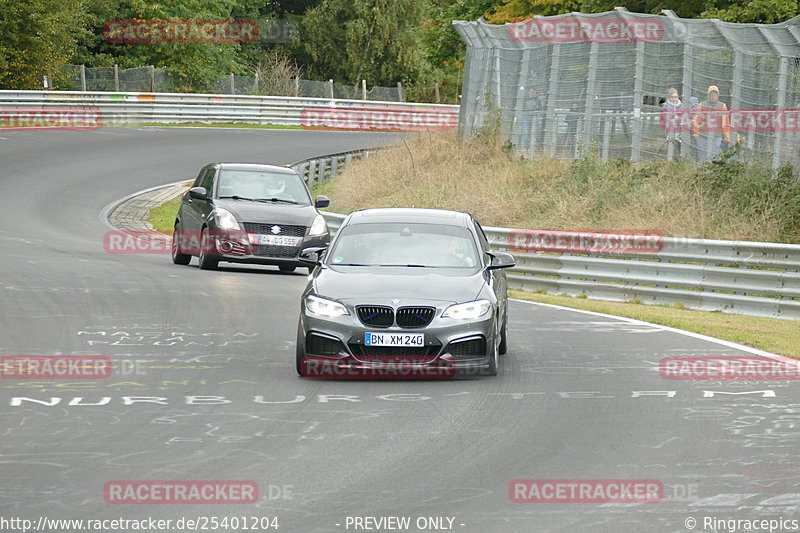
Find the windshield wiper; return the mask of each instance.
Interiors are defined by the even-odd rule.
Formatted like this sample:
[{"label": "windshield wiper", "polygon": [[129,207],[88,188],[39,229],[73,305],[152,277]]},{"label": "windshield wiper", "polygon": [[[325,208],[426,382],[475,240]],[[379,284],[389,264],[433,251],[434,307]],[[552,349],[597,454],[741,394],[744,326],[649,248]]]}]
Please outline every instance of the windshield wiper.
[{"label": "windshield wiper", "polygon": [[254,201],[267,202],[272,202],[274,203],[279,202],[293,204],[298,204],[298,202],[291,200],[273,197],[274,198],[259,198]]},{"label": "windshield wiper", "polygon": [[233,196],[221,196],[218,198],[222,199],[226,199],[230,198],[231,199],[238,200],[257,201],[253,199],[246,197],[235,195],[231,195]]},{"label": "windshield wiper", "polygon": [[386,267],[403,267],[424,268],[432,268],[427,265],[417,264],[381,264],[377,266]]}]

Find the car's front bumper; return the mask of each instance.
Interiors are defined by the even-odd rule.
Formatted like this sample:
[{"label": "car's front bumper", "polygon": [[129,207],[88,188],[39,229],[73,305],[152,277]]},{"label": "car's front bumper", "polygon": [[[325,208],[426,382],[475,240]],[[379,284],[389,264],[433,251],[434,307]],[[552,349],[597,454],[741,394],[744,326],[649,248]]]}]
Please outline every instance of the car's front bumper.
[{"label": "car's front bumper", "polygon": [[303,249],[308,247],[327,246],[330,240],[329,235],[304,236],[298,246],[283,246],[251,244],[245,232],[214,232],[214,255],[220,261],[236,263],[286,266],[309,266],[300,261],[298,256]]},{"label": "car's front bumper", "polygon": [[[387,328],[378,328],[366,326],[353,314],[330,319],[316,316],[303,309],[301,314],[299,341],[303,343],[300,351],[304,356],[308,376],[316,373],[323,377],[357,378],[362,377],[392,377],[414,379],[428,379],[445,378],[472,372],[480,372],[487,368],[493,355],[493,345],[496,341],[496,324],[493,310],[476,320],[441,319],[441,309],[437,309],[436,316],[428,326],[421,328],[402,328],[395,326]],[[365,345],[365,335],[369,333],[424,334],[424,346],[411,348],[391,347],[370,347]]]}]

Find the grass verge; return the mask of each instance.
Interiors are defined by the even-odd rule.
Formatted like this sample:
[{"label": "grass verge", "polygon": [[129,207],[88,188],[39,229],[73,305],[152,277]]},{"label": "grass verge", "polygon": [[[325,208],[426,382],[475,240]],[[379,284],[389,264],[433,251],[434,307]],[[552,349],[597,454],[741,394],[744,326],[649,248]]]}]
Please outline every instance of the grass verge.
[{"label": "grass verge", "polygon": [[[151,209],[148,216],[148,222],[153,226],[155,230],[163,233],[172,234],[174,227],[175,218],[179,208],[182,196],[178,196],[166,202]],[[188,187],[191,183],[190,181],[186,186]]]},{"label": "grass verge", "polygon": [[519,290],[509,290],[509,296],[513,298],[544,303],[626,317],[698,333],[709,336],[734,342],[789,357],[800,358],[800,325],[795,321],[727,314],[716,312],[695,311],[673,307],[620,302],[611,302],[577,298],[561,295],[552,295],[526,292]]}]

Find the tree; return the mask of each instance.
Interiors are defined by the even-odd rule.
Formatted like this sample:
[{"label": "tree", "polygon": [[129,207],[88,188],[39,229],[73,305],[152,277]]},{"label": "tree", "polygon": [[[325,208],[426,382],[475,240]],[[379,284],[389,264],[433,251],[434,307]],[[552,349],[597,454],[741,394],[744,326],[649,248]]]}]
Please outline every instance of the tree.
[{"label": "tree", "polygon": [[426,68],[420,41],[416,31],[423,15],[423,4],[421,0],[323,0],[318,6],[308,10],[301,26],[295,49],[298,59],[307,64],[310,76],[318,78],[342,80],[355,84],[366,78],[371,84],[386,85],[418,78]]},{"label": "tree", "polygon": [[717,18],[727,22],[772,24],[787,20],[799,14],[798,2],[794,0],[763,0],[743,1],[726,2],[724,7],[720,6],[709,7],[700,15],[704,18]]},{"label": "tree", "polygon": [[85,15],[81,0],[27,0],[23,2],[16,0],[0,0],[0,89],[42,89],[43,75],[54,75],[71,57],[76,49],[78,38],[87,34],[82,21]]}]

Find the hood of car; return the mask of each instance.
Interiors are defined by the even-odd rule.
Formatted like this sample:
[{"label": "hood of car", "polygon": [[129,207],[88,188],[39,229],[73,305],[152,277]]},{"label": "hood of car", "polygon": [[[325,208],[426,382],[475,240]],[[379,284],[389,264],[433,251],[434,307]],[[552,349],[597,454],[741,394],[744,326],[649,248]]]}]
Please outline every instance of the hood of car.
[{"label": "hood of car", "polygon": [[367,267],[335,266],[321,269],[316,275],[313,284],[318,295],[354,305],[364,304],[401,306],[428,303],[460,303],[477,299],[487,284],[482,271],[447,268],[390,267]]},{"label": "hood of car", "polygon": [[217,199],[214,205],[232,212],[237,219],[243,222],[266,223],[271,223],[310,226],[317,213],[315,208],[310,205],[297,205],[281,203],[263,202],[254,202],[245,200]]}]

